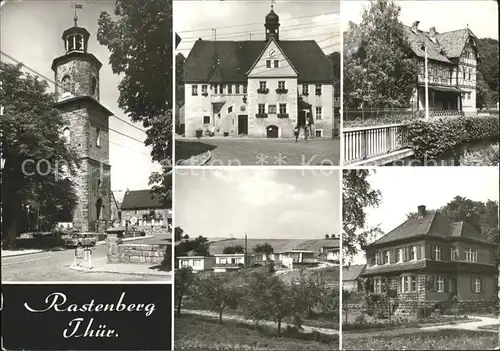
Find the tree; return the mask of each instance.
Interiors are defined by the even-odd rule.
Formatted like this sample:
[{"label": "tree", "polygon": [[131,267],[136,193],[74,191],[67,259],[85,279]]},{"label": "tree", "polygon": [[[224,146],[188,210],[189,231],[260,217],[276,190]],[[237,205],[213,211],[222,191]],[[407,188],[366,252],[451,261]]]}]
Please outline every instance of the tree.
[{"label": "tree", "polygon": [[330,239],[330,238],[329,234],[325,234],[325,239]]},{"label": "tree", "polygon": [[319,306],[320,302],[326,297],[328,290],[324,281],[320,280],[318,276],[314,277],[305,273],[305,271],[301,271],[300,278],[295,278],[292,282],[292,290],[295,295],[295,302],[299,305],[304,307],[305,312],[308,317],[312,316],[313,312],[313,308]]},{"label": "tree", "polygon": [[277,330],[278,336],[281,332],[281,326],[284,319],[288,317],[292,317],[296,314],[300,314],[303,310],[294,297],[291,286],[276,276],[270,276],[263,274],[255,273],[250,276],[243,295],[244,302],[243,307],[246,317],[256,322],[264,320],[274,321],[277,325]]},{"label": "tree", "polygon": [[224,247],[223,252],[223,254],[238,254],[245,253],[245,250],[243,246],[239,245],[234,245],[236,246],[230,246]]},{"label": "tree", "polygon": [[182,53],[178,53],[175,58],[176,70],[176,106],[181,107],[184,105],[185,96],[184,93],[184,68],[185,60],[186,60],[183,54]]},{"label": "tree", "polygon": [[274,248],[267,242],[263,244],[258,244],[253,248],[253,252],[256,253],[270,254],[274,252]]},{"label": "tree", "polygon": [[174,238],[175,242],[176,242],[180,241],[183,237],[184,231],[181,227],[175,227],[174,230]]},{"label": "tree", "polygon": [[[169,166],[164,166],[161,173],[157,172],[152,172],[149,179],[149,185],[151,185],[151,191],[152,195],[160,201],[165,208],[172,208],[172,168]],[[155,130],[157,129],[153,128],[148,131]]]},{"label": "tree", "polygon": [[162,201],[169,200],[171,189],[171,183],[168,179],[171,171],[172,159],[172,116],[171,111],[173,103],[172,99],[172,3],[164,0],[150,0],[138,1],[117,0],[114,15],[118,18],[114,21],[107,12],[102,12],[99,18],[97,38],[100,44],[107,47],[111,54],[109,60],[114,74],[123,74],[124,76],[118,87],[120,93],[117,105],[130,117],[133,122],[141,122],[146,130],[145,145],[151,147],[152,162],[161,162],[162,172],[152,174],[150,178],[150,185],[154,185],[153,192]]},{"label": "tree", "polygon": [[327,56],[332,62],[334,75],[334,79],[336,80],[340,80],[340,73],[341,61],[340,56],[341,58],[340,52],[334,52]]},{"label": "tree", "polygon": [[182,241],[176,245],[175,250],[175,258],[182,256],[187,256],[192,254],[198,256],[210,256],[209,247],[209,241],[206,237],[198,236],[197,238],[189,240]]},{"label": "tree", "polygon": [[482,38],[477,40],[477,45],[479,57],[477,69],[478,76],[477,79],[476,89],[478,93],[478,102],[485,104],[482,107],[492,106],[498,102],[500,89],[499,84],[499,45],[498,40],[490,38]]},{"label": "tree", "polygon": [[365,210],[369,207],[378,207],[381,200],[381,192],[372,188],[368,180],[370,174],[370,170],[344,170],[342,181],[343,191],[343,203],[342,207],[343,217],[342,223],[343,227],[342,242],[345,257],[349,258],[357,254],[359,250],[365,247],[377,234],[381,234],[380,227],[366,228],[366,215]]},{"label": "tree", "polygon": [[238,288],[233,283],[229,276],[212,273],[211,275],[198,281],[196,288],[196,298],[204,307],[211,311],[218,313],[219,318],[219,322],[221,325],[224,310],[229,307],[234,309],[238,306],[238,302],[240,299],[240,294]]},{"label": "tree", "polygon": [[348,50],[344,50],[344,102],[346,106],[357,108],[366,105],[373,107],[407,107],[414,86],[417,68],[402,24],[399,20],[400,8],[393,0],[377,0],[371,2],[363,11],[361,24],[357,27],[351,22],[345,36]]},{"label": "tree", "polygon": [[195,282],[195,276],[191,268],[192,267],[183,267],[175,272],[175,295],[176,311],[177,317],[181,317],[181,312],[182,304],[184,296],[190,293],[194,282]]},{"label": "tree", "polygon": [[1,170],[2,216],[2,235],[8,236],[8,247],[15,248],[16,237],[21,224],[20,220],[27,206],[38,208],[40,213],[39,220],[44,219],[51,226],[54,221],[67,217],[67,221],[71,221],[71,214],[77,203],[74,180],[65,176],[75,176],[79,162],[77,153],[69,147],[61,134],[66,123],[54,107],[54,96],[46,91],[48,86],[46,82],[21,71],[22,65],[13,65],[0,62],[0,80],[2,84],[0,91],[0,105],[4,107],[4,113],[1,117],[0,129],[1,147],[0,152],[4,166]]}]

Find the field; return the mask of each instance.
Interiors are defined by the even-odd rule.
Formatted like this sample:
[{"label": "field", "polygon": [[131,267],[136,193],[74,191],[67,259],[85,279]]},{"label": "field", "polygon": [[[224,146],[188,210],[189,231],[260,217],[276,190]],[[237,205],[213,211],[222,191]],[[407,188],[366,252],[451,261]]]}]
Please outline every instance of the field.
[{"label": "field", "polygon": [[[329,240],[323,238],[323,239],[247,239],[248,252],[252,252],[254,247],[260,244],[268,243],[274,248],[274,252],[280,252],[293,249],[298,249],[315,251],[319,251],[322,246],[328,246],[338,242],[338,239]],[[245,246],[245,240],[240,238],[229,238],[225,239],[221,238],[216,239],[212,239],[210,243],[210,254],[217,254],[222,253],[224,248],[227,246],[234,246],[238,245]]]},{"label": "field", "polygon": [[346,350],[486,350],[494,348],[498,345],[498,337],[496,333],[486,332],[458,330],[443,330],[432,332],[423,332],[404,335],[379,336],[348,338],[343,338],[343,349]]},{"label": "field", "polygon": [[251,325],[245,325],[227,321],[221,325],[217,324],[215,320],[213,320],[198,316],[185,315],[180,318],[175,318],[175,350],[191,350],[195,351],[210,350],[307,350],[338,350],[338,341],[327,343],[283,337],[277,337],[274,329],[268,327]]}]

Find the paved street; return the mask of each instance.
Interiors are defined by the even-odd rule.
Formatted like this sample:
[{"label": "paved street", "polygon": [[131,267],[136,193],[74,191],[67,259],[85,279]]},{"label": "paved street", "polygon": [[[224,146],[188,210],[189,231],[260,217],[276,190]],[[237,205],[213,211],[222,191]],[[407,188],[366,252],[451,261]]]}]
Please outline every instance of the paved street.
[{"label": "paved street", "polygon": [[200,154],[207,151],[211,152],[212,158],[206,165],[219,166],[260,165],[264,166],[269,165],[304,165],[316,166],[321,165],[330,166],[339,164],[340,144],[338,139],[312,139],[307,143],[301,138],[296,144],[294,139],[230,139],[204,138],[200,140],[187,139],[177,140],[175,152],[177,160]]},{"label": "paved street", "polygon": [[[161,280],[157,278],[159,277],[142,275],[129,275],[113,273],[96,273],[75,271],[69,268],[74,259],[74,249],[54,251],[17,256],[3,257],[1,261],[2,281],[106,281],[151,281]],[[93,248],[92,259],[95,262],[105,260],[107,255],[107,245],[98,245]],[[135,243],[158,243],[158,238],[136,240]]]}]

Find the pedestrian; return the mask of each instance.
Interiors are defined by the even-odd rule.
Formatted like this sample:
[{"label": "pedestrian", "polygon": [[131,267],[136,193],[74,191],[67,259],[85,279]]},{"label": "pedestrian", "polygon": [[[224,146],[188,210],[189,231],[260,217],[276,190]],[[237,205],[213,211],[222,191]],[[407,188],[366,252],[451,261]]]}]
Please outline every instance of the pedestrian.
[{"label": "pedestrian", "polygon": [[298,139],[300,132],[300,128],[297,124],[294,129],[295,142],[299,141],[298,140]]},{"label": "pedestrian", "polygon": [[304,141],[305,139],[306,143],[308,143],[309,129],[309,118],[306,118],[306,122],[304,126]]}]

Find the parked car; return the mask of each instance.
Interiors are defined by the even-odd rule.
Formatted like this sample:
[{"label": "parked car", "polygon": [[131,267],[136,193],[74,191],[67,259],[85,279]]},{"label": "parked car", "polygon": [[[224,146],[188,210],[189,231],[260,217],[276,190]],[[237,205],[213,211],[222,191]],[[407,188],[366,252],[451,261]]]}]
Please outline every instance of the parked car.
[{"label": "parked car", "polygon": [[65,240],[65,246],[68,247],[84,247],[95,246],[97,242],[97,237],[95,234],[91,234],[77,233],[79,234],[74,234]]},{"label": "parked car", "polygon": [[125,232],[125,237],[129,238],[130,237],[135,237],[144,236],[146,235],[145,231],[137,230],[133,230]]}]

